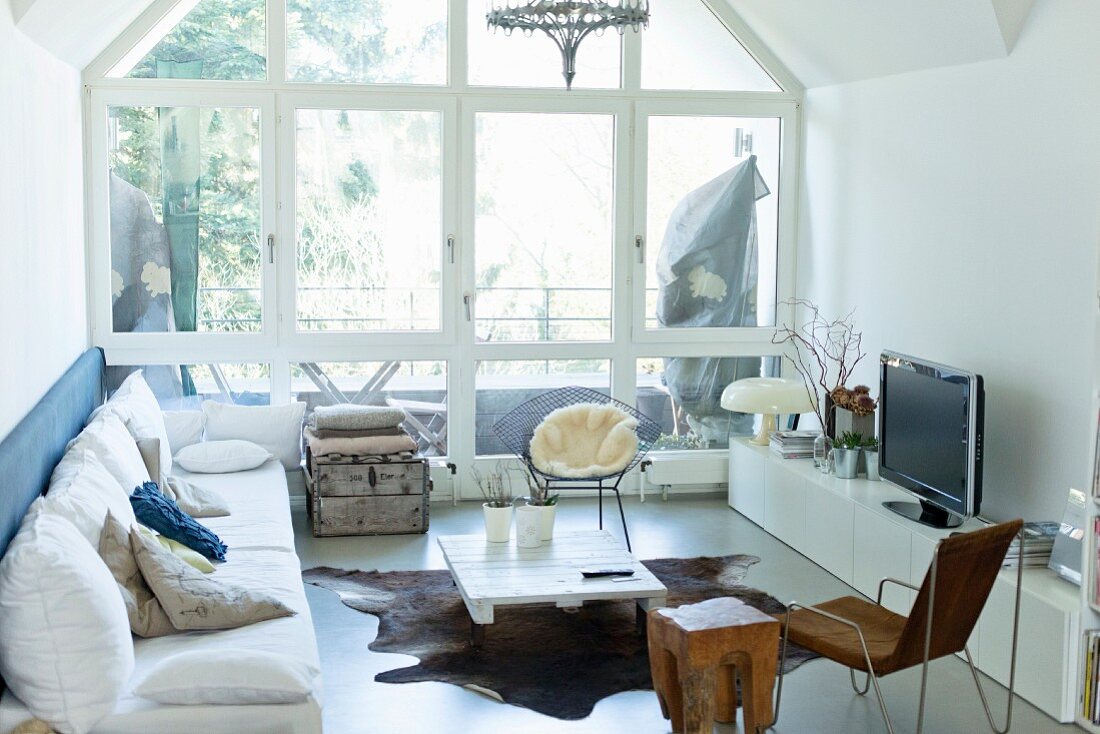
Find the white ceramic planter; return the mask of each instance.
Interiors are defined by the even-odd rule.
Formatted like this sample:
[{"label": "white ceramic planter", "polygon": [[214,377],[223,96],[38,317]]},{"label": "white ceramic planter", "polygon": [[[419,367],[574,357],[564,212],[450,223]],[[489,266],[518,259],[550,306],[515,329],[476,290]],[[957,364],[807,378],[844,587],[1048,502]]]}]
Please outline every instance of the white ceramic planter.
[{"label": "white ceramic planter", "polygon": [[541,546],[542,524],[542,515],[541,508],[529,505],[524,505],[516,508],[516,528],[517,546],[524,548],[536,548]]},{"label": "white ceramic planter", "polygon": [[552,541],[555,520],[556,516],[556,505],[539,506],[541,521],[541,541]]},{"label": "white ceramic planter", "polygon": [[507,543],[510,539],[513,509],[511,505],[502,508],[490,507],[486,502],[483,506],[487,542]]}]

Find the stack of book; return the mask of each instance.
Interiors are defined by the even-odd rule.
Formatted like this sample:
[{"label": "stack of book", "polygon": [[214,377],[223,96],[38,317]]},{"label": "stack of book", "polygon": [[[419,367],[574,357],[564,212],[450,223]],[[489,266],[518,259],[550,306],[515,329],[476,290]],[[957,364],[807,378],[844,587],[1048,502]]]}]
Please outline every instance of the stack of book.
[{"label": "stack of book", "polygon": [[1100,630],[1090,630],[1085,633],[1083,676],[1081,683],[1081,715],[1094,724],[1100,724],[1100,692],[1098,690],[1098,679],[1100,679]]},{"label": "stack of book", "polygon": [[[1024,524],[1024,535],[1025,539],[1023,561],[1024,567],[1046,567],[1049,563],[1054,541],[1059,531],[1060,523],[1056,522],[1029,522]],[[1013,541],[1005,558],[1004,567],[1016,567],[1019,562],[1019,547],[1020,539],[1018,535]]]},{"label": "stack of book", "polygon": [[813,458],[814,440],[819,435],[819,431],[802,430],[800,431],[777,431],[771,435],[769,444],[771,451],[786,459],[798,459]]}]

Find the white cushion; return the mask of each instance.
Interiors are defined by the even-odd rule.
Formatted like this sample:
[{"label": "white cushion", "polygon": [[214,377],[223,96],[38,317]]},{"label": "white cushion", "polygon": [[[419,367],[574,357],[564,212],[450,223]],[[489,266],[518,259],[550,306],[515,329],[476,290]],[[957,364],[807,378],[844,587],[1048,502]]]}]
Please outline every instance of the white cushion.
[{"label": "white cushion", "polygon": [[171,452],[173,456],[182,449],[202,441],[205,422],[205,416],[203,412],[196,410],[189,411],[166,411],[162,412]]},{"label": "white cushion", "polygon": [[306,403],[296,402],[281,406],[239,406],[206,401],[202,405],[206,420],[205,436],[207,441],[234,439],[250,441],[270,451],[283,465],[286,470],[299,469],[301,462],[301,435]]},{"label": "white cushion", "polygon": [[104,412],[114,412],[123,422],[135,440],[157,438],[160,442],[160,468],[162,473],[166,475],[170,473],[173,454],[160,407],[153,393],[145,381],[141,370],[137,370],[129,375],[104,406]]},{"label": "white cushion", "polygon": [[223,440],[221,441],[207,441],[184,448],[176,455],[175,460],[181,468],[194,473],[211,474],[230,473],[254,469],[274,457],[267,449],[249,441],[241,440]]},{"label": "white cushion", "polygon": [[234,705],[294,703],[305,701],[312,691],[312,681],[318,672],[306,663],[280,653],[241,649],[220,649],[179,653],[163,660],[135,688],[136,695],[164,704],[217,704]]},{"label": "white cushion", "polygon": [[85,448],[95,453],[101,463],[129,495],[139,486],[151,480],[134,438],[116,414],[110,411],[104,411],[89,424],[70,444],[69,449],[76,447]]},{"label": "white cushion", "polygon": [[108,510],[127,528],[135,521],[135,516],[126,491],[103,466],[94,453],[87,449],[77,446],[67,452],[54,470],[46,496],[41,502],[42,511],[61,516],[73,524],[94,548],[98,547]]},{"label": "white cushion", "polygon": [[34,715],[62,734],[84,734],[113,710],[134,669],[134,649],[127,615],[119,590],[104,562],[71,523],[34,505],[0,563],[0,673],[9,687]]},{"label": "white cushion", "polygon": [[[168,477],[161,489],[163,494],[173,499],[182,511],[194,518],[203,518],[222,517],[230,515],[230,509],[227,502],[220,494],[206,487],[197,486],[177,476]],[[260,449],[266,455],[270,458],[266,451]]]}]

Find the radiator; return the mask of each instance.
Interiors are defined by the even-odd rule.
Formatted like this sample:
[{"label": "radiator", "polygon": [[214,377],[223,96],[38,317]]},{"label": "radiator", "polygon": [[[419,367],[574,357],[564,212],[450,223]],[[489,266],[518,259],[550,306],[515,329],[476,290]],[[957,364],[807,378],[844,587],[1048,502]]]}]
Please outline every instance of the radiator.
[{"label": "radiator", "polygon": [[676,456],[661,456],[658,452],[650,453],[642,465],[642,470],[639,474],[639,495],[644,503],[647,484],[659,487],[666,499],[670,488],[676,486],[723,484],[728,481],[728,457],[725,453],[717,455],[708,453],[697,457],[687,457],[682,453]]}]

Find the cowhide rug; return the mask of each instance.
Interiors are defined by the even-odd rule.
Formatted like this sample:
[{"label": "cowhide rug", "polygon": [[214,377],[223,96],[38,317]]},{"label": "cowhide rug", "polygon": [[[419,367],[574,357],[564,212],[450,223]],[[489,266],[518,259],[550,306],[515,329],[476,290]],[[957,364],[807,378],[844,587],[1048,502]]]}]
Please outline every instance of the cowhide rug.
[{"label": "cowhide rug", "polygon": [[[376,652],[399,653],[417,657],[420,664],[381,673],[374,680],[390,683],[441,681],[463,686],[559,719],[584,719],[602,698],[628,690],[652,690],[646,641],[636,633],[634,603],[625,602],[590,602],[574,613],[546,605],[496,607],[494,624],[488,627],[482,649],[470,646],[470,617],[448,571],[378,572],[349,571],[322,567],[303,572],[305,582],[336,592],[348,607],[380,617],[379,634],[369,648]],[[716,558],[664,559],[643,562],[668,587],[670,607],[731,595],[766,613],[781,613],[783,605],[767,593],[741,585],[746,572],[760,559],[746,554]],[[788,650],[786,672],[817,656],[792,644]]]}]

